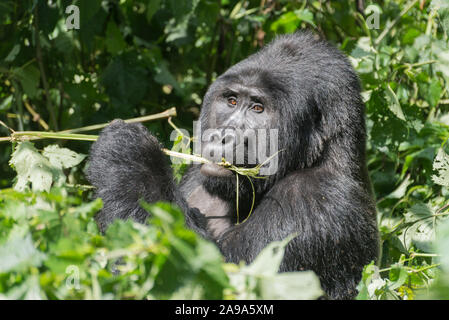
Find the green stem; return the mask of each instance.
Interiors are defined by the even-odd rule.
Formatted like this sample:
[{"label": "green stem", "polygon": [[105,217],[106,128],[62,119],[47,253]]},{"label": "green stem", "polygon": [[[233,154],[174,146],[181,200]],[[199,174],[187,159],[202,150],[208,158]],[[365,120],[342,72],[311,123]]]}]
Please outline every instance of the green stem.
[{"label": "green stem", "polygon": [[10,141],[20,140],[18,141],[26,140],[30,140],[46,138],[57,139],[75,140],[90,141],[96,141],[98,137],[97,135],[74,134],[54,132],[32,131],[19,131],[11,134]]},{"label": "green stem", "polygon": [[[123,121],[126,123],[133,123],[144,122],[158,119],[170,117],[175,116],[177,115],[176,108],[174,107],[169,109],[168,109],[160,113],[145,116],[129,119]],[[103,128],[110,124],[109,122],[105,123],[93,125],[72,129],[60,131],[62,133],[71,133],[87,131],[98,130]]]},{"label": "green stem", "polygon": [[236,173],[236,207],[237,221],[236,225],[240,224],[239,219],[239,179],[237,171]]},{"label": "green stem", "polygon": [[404,15],[419,1],[417,0],[413,0],[400,12],[399,16],[396,17],[383,31],[375,41],[374,44],[377,46],[383,39],[392,29],[399,21],[402,17]]},{"label": "green stem", "polygon": [[244,223],[248,220],[252,213],[254,207],[255,201],[255,190],[254,185],[252,181],[248,175],[247,177],[250,182],[252,189],[253,197],[252,199],[252,203],[250,211],[248,215],[242,222],[243,223]]}]

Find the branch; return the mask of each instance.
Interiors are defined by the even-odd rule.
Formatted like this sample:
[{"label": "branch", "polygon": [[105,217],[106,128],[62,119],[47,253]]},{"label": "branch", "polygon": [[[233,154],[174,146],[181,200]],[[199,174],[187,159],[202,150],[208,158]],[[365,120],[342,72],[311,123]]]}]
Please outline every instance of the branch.
[{"label": "branch", "polygon": [[399,21],[402,17],[404,15],[420,0],[413,0],[407,5],[393,21],[393,22],[388,25],[379,36],[375,41],[374,44],[377,46],[383,39]]},{"label": "branch", "polygon": [[[167,118],[178,115],[177,114],[176,109],[175,107],[168,109],[160,113],[130,119],[124,120],[124,122],[129,123],[133,123],[144,122],[163,118]],[[82,132],[96,130],[101,129],[105,127],[110,123],[109,122],[105,123],[82,127],[81,128],[71,129],[60,131],[60,133],[69,133]]]},{"label": "branch", "polygon": [[[95,141],[98,139],[98,135],[91,135],[70,133],[56,132],[29,131],[28,131],[16,131],[12,132],[10,137],[0,137],[0,141],[9,141],[9,142],[33,140],[46,138],[53,139],[78,140],[83,141]],[[162,152],[169,156],[172,156],[186,160],[202,163],[211,163],[210,161],[204,158],[194,155],[186,154],[173,151],[168,149],[162,148]]]},{"label": "branch", "polygon": [[[77,132],[90,131],[92,130],[101,129],[107,126],[109,122],[100,124],[83,127],[56,132],[25,131],[21,131],[13,132],[10,137],[0,137],[0,142],[9,141],[7,142],[26,140],[34,140],[46,138],[77,140],[96,141],[91,137],[98,137],[93,135],[78,135],[73,133]],[[144,122],[164,118],[168,118],[177,115],[175,106],[162,112],[157,114],[123,120],[127,123],[131,123]],[[89,137],[89,139],[84,139],[81,137]]]},{"label": "branch", "polygon": [[39,113],[37,113],[27,101],[24,101],[24,104],[29,113],[33,116],[33,121],[38,121],[41,126],[46,130],[48,131],[49,130],[49,126],[48,125],[41,117]]}]

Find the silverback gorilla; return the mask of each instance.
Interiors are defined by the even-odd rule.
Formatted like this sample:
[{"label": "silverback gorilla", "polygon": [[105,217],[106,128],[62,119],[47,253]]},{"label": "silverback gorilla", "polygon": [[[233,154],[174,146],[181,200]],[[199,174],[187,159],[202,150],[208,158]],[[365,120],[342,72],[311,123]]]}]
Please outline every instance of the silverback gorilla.
[{"label": "silverback gorilla", "polygon": [[[147,212],[139,206],[139,198],[148,202],[167,201],[177,204],[184,213],[187,226],[202,236],[215,242],[227,261],[237,263],[242,260],[250,263],[269,242],[283,239],[292,234],[298,235],[287,246],[280,272],[313,270],[319,277],[328,299],[350,299],[355,297],[363,266],[377,259],[379,246],[375,207],[365,160],[366,135],[363,103],[361,99],[359,80],[347,59],[339,50],[307,31],[281,36],[258,52],[230,68],[212,84],[205,95],[199,121],[203,130],[212,130],[212,138],[203,143],[202,148],[208,155],[243,144],[245,151],[245,167],[250,148],[247,138],[240,139],[232,130],[263,129],[278,129],[278,170],[264,179],[254,179],[255,197],[254,209],[245,223],[236,223],[236,177],[234,173],[215,164],[191,165],[179,186],[174,182],[168,157],[163,154],[158,140],[141,124],[127,124],[120,120],[114,121],[103,130],[91,150],[87,179],[97,188],[97,196],[104,200],[104,208],[95,216],[102,232],[115,219],[133,219],[144,224],[148,216]],[[239,186],[239,202],[240,222],[250,211],[253,195],[248,179],[241,175]]]}]

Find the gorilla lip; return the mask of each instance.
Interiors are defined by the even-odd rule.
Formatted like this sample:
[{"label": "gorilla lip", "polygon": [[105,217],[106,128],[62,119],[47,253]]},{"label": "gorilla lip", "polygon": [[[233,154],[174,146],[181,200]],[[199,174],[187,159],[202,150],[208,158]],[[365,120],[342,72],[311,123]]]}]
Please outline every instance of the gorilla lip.
[{"label": "gorilla lip", "polygon": [[233,175],[232,171],[213,163],[206,163],[202,165],[200,170],[201,172],[204,176],[223,177],[228,177],[233,176]]}]

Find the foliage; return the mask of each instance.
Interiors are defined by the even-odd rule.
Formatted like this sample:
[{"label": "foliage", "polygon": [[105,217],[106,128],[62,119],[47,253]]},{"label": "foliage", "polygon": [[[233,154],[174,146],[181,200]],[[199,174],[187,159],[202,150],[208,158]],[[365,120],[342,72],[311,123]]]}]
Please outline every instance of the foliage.
[{"label": "foliage", "polygon": [[[61,130],[156,113],[175,105],[179,114],[174,120],[177,127],[191,130],[208,84],[230,66],[254,52],[278,34],[308,27],[323,35],[347,54],[360,76],[366,105],[368,139],[367,160],[377,202],[382,251],[380,262],[366,266],[359,288],[359,299],[449,299],[448,238],[449,158],[446,142],[449,137],[449,1],[397,0],[365,1],[365,13],[356,4],[360,1],[226,0],[115,0],[97,1],[81,0],[23,1],[3,0],[0,5],[0,132],[6,137],[10,130]],[[107,234],[100,236],[91,218],[101,205],[93,200],[83,174],[84,154],[88,154],[89,142],[60,141],[58,147],[43,140],[19,145],[0,144],[0,188],[0,228],[0,293],[6,298],[157,298],[190,297],[243,298],[268,297],[314,298],[320,294],[314,276],[303,273],[278,275],[275,267],[279,257],[268,249],[250,266],[223,265],[217,249],[183,228],[179,211],[164,204],[148,206],[154,220],[147,226],[117,221]],[[172,126],[164,121],[155,121],[146,125],[165,145],[169,145]],[[80,29],[68,30],[65,21],[69,14],[64,11],[72,3],[80,8]],[[80,290],[62,284],[78,269],[65,269],[72,265],[79,268]],[[188,144],[179,132],[172,137],[175,151]],[[365,21],[373,21],[373,13],[379,13],[379,26],[371,29]],[[298,286],[310,284],[307,290],[293,287],[291,277],[306,277],[297,281]],[[174,163],[175,176],[180,180],[184,166]]]},{"label": "foliage", "polygon": [[[141,204],[152,214],[147,226],[129,221],[116,221],[102,236],[92,217],[102,206],[101,199],[85,203],[82,192],[55,187],[49,192],[18,192],[7,188],[0,192],[0,288],[0,298],[9,299],[208,299],[234,298],[244,296],[254,298],[289,298],[298,296],[304,298],[315,298],[322,293],[316,276],[307,272],[300,272],[287,275],[276,275],[286,241],[266,249],[252,265],[244,267],[229,264],[225,266],[234,281],[230,281],[223,265],[223,259],[215,245],[203,239],[184,227],[184,220],[181,212],[168,204]],[[304,284],[309,291],[297,292],[296,288],[282,282],[293,282]],[[273,265],[268,272],[265,267],[268,263]],[[279,290],[270,290],[275,284]]]}]

